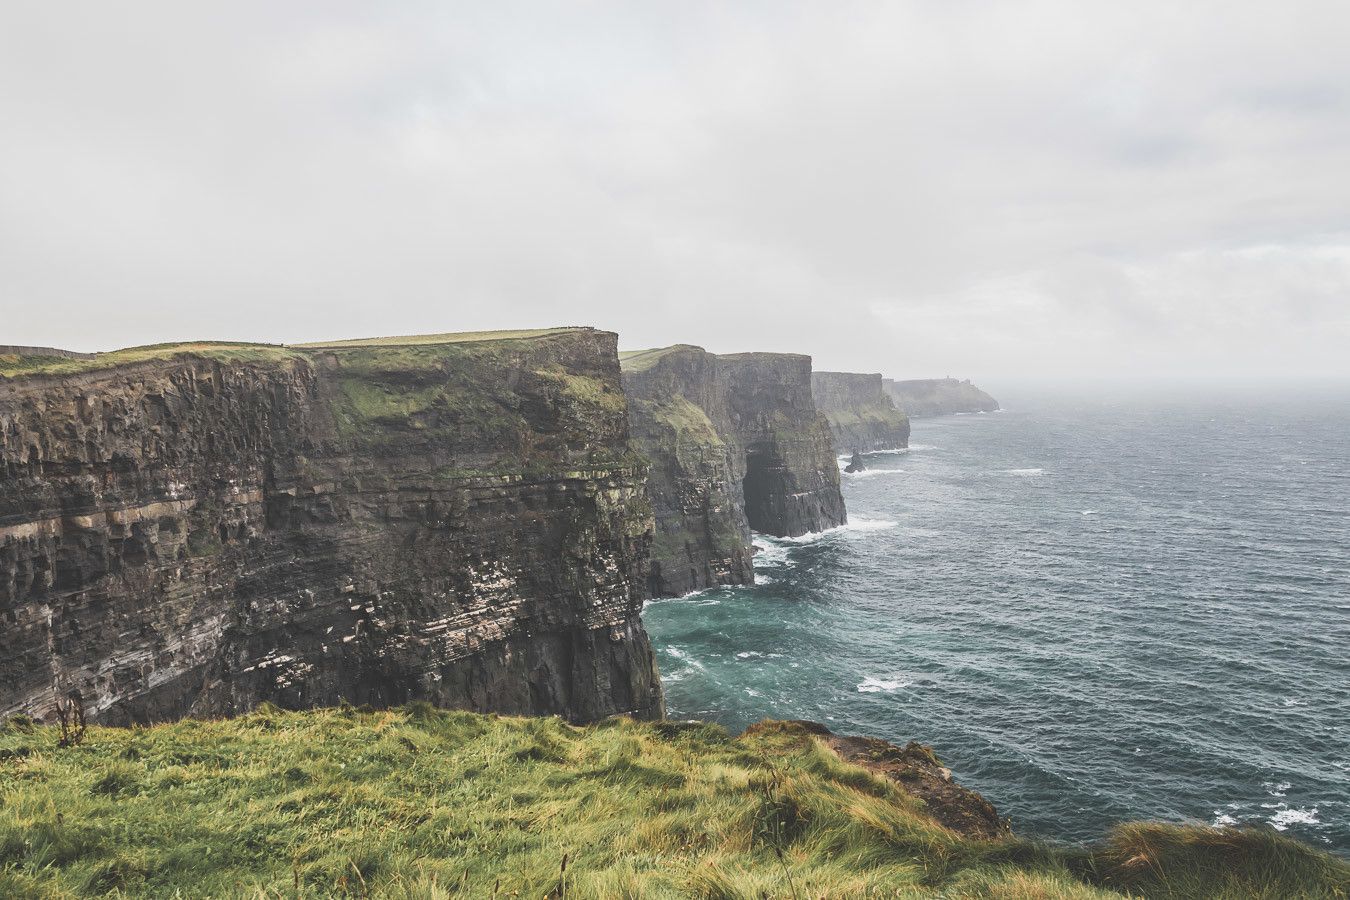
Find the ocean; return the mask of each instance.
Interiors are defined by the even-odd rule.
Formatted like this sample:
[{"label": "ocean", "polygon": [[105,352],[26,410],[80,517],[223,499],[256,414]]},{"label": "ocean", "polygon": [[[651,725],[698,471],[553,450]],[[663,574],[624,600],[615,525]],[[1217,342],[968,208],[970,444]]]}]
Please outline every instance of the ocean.
[{"label": "ocean", "polygon": [[962,783],[985,794],[1022,834],[1076,842],[1098,838],[1116,821],[1146,819],[1224,824],[1262,823],[1337,852],[1350,853],[1350,389],[1304,385],[1282,390],[994,391],[1007,408],[1001,413],[916,420],[909,450],[869,455],[865,473],[841,476],[851,522],[841,529],[791,540],[757,537],[756,584],[650,603],[643,615],[658,650],[670,717],[714,720],[735,731],[764,717],[819,720],[838,732],[931,744]]}]

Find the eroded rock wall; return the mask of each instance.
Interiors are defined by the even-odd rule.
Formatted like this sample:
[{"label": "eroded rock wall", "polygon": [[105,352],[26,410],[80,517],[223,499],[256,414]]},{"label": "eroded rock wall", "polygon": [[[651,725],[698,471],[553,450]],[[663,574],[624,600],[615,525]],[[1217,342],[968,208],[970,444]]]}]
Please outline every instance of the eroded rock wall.
[{"label": "eroded rock wall", "polygon": [[529,339],[323,350],[203,351],[61,375],[0,378],[0,714],[50,715],[56,693],[79,690],[94,721],[121,723],[240,712],[266,700],[293,708],[347,702],[383,705],[423,698],[445,706],[591,720],[618,712],[657,717],[663,709],[652,652],[638,613],[646,596],[651,522],[642,461],[631,452],[613,334],[581,328]]},{"label": "eroded rock wall", "polygon": [[628,396],[634,446],[652,462],[648,483],[656,524],[652,556],[652,591],[659,596],[674,596],[719,585],[753,582],[751,530],[782,536],[795,536],[844,524],[846,516],[827,423],[815,408],[810,389],[810,357],[791,354],[753,354],[715,355],[693,346],[684,345],[629,355],[624,362],[623,384]]},{"label": "eroded rock wall", "polygon": [[998,402],[991,396],[967,380],[942,379],[899,380],[885,379],[883,383],[885,389],[900,410],[913,417],[926,417],[964,413],[993,412],[1000,408]]},{"label": "eroded rock wall", "polygon": [[903,448],[908,446],[910,427],[908,416],[898,410],[884,389],[882,375],[833,372],[812,372],[812,389],[816,406],[828,420],[836,453],[846,454]]}]

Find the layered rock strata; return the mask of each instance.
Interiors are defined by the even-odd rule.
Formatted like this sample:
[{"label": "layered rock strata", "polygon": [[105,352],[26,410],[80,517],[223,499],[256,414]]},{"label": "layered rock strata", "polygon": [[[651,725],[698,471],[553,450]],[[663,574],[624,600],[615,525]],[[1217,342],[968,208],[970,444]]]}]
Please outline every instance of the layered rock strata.
[{"label": "layered rock strata", "polygon": [[266,701],[292,708],[348,702],[387,705],[423,698],[444,706],[592,720],[619,712],[652,718],[663,713],[659,682],[639,612],[646,596],[651,520],[642,460],[631,452],[614,335],[586,328],[542,332],[434,336],[300,348],[218,345],[146,348],[56,364],[0,366],[0,477],[0,714],[50,715],[56,698],[78,690],[92,721],[115,723],[234,714]]},{"label": "layered rock strata", "polygon": [[913,417],[926,417],[964,413],[994,412],[1000,408],[995,399],[966,380],[944,379],[900,380],[885,379],[883,383],[886,391],[900,410]]},{"label": "layered rock strata", "polygon": [[910,427],[909,418],[897,409],[883,387],[883,377],[879,374],[867,374],[832,372],[812,372],[812,390],[816,406],[828,420],[836,453],[847,454],[904,448],[908,446]]},{"label": "layered rock strata", "polygon": [[844,524],[846,517],[828,424],[816,409],[811,393],[809,356],[762,353],[714,355],[698,347],[679,345],[623,355],[623,386],[628,395],[633,444],[650,462],[648,489],[656,521],[652,557],[652,591],[657,596],[676,596],[718,585],[753,582],[751,531],[791,537]]}]

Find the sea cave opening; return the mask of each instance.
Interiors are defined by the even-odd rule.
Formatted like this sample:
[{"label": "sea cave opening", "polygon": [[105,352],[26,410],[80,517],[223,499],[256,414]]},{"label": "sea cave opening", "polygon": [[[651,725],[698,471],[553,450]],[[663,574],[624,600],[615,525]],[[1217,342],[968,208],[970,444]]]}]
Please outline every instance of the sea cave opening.
[{"label": "sea cave opening", "polygon": [[766,450],[752,448],[746,452],[746,472],[743,482],[743,492],[748,523],[752,530],[769,534],[781,533],[783,472],[784,463],[776,454]]}]

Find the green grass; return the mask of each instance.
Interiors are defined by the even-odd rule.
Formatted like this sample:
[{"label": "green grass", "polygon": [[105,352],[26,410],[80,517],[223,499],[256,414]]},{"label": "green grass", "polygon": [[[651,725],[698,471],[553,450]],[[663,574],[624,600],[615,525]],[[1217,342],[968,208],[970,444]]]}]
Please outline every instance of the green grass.
[{"label": "green grass", "polygon": [[704,410],[681,395],[678,394],[654,400],[642,400],[634,398],[631,402],[635,409],[640,409],[643,416],[669,430],[671,439],[667,448],[679,449],[683,445],[690,444],[701,447],[724,447],[725,443]]},{"label": "green grass", "polygon": [[732,740],[718,726],[612,720],[578,729],[555,719],[503,718],[414,707],[377,713],[342,709],[287,714],[270,708],[230,721],[187,721],[144,729],[92,729],[83,745],[58,750],[52,728],[0,726],[0,896],[385,897],[759,898],[946,897],[1094,898],[1129,889],[1143,896],[1232,897],[1345,897],[1347,864],[1273,834],[1131,825],[1094,851],[1060,851],[1020,840],[973,843],[928,819],[920,803],[889,782],[841,762],[806,731],[788,724]]},{"label": "green grass", "polygon": [[307,349],[402,346],[530,339],[583,330],[581,327],[570,326],[550,328],[448,333],[381,337],[305,343],[291,346]]},{"label": "green grass", "polygon": [[300,354],[281,345],[228,342],[188,342],[148,345],[95,354],[92,359],[74,359],[61,357],[0,355],[0,376],[16,377],[26,375],[68,375],[181,356],[200,356],[230,362],[269,363],[299,358]]},{"label": "green grass", "polygon": [[0,355],[0,376],[43,375],[67,375],[180,356],[199,356],[229,362],[265,363],[306,357],[309,351],[326,349],[419,347],[433,345],[529,340],[583,330],[579,327],[451,333],[384,337],[286,345],[260,343],[216,341],[178,342],[134,347],[99,353],[88,359],[72,359],[64,357]]},{"label": "green grass", "polygon": [[621,351],[619,353],[620,365],[625,372],[639,372],[648,370],[669,354],[680,351],[696,351],[700,353],[706,352],[701,348],[693,345],[683,344],[677,344],[668,347]]}]

